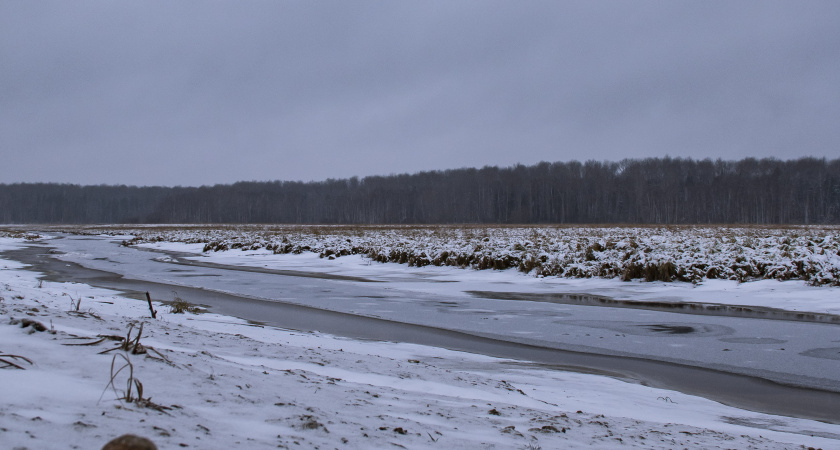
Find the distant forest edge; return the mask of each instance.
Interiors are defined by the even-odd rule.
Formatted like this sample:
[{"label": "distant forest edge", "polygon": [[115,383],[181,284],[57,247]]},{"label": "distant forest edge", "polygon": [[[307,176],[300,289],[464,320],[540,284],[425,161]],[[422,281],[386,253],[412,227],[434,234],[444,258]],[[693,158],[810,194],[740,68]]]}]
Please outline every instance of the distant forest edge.
[{"label": "distant forest edge", "polygon": [[68,224],[125,223],[263,223],[312,224],[617,224],[840,224],[840,160],[804,158],[794,160],[748,159],[737,161],[653,158],[615,162],[545,162],[530,166],[472,168],[309,182],[241,182],[230,185],[179,187],[87,186],[45,183],[0,184],[0,222],[7,224],[47,223]]}]

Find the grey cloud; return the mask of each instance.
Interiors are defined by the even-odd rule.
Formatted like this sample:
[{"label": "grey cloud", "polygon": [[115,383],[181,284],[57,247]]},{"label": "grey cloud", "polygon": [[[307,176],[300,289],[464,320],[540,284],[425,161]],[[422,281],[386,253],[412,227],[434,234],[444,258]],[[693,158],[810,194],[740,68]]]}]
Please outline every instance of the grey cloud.
[{"label": "grey cloud", "polygon": [[499,2],[274,2],[5,2],[0,5],[0,168],[0,182],[34,181],[190,185],[257,179],[316,179],[483,165],[670,155],[699,158],[837,156],[840,139],[840,94],[835,83],[840,77],[840,4],[833,2]]}]

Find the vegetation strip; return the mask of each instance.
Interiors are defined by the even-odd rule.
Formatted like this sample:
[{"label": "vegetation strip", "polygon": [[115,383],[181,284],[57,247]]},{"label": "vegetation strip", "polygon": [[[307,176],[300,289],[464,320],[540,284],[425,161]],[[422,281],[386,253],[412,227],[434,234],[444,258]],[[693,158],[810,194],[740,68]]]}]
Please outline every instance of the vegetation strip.
[{"label": "vegetation strip", "polygon": [[126,227],[122,226],[56,227],[44,229],[84,234],[130,235],[123,245],[166,241],[204,244],[204,251],[267,251],[277,254],[312,252],[329,259],[350,255],[361,255],[375,262],[391,262],[420,267],[431,265],[488,270],[514,269],[540,277],[549,276],[572,278],[618,278],[625,280],[701,282],[708,279],[727,279],[741,282],[763,279],[786,280],[803,280],[813,285],[840,286],[840,227],[738,227],[712,226],[652,227],[408,226],[336,226],[244,225],[240,226]]}]

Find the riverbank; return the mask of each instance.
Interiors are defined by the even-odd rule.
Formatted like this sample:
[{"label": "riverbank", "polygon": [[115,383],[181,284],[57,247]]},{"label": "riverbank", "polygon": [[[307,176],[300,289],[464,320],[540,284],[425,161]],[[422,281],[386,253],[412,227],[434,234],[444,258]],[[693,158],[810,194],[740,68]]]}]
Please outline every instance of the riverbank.
[{"label": "riverbank", "polygon": [[[840,426],[738,410],[698,397],[631,384],[602,376],[546,370],[505,360],[417,345],[363,341],[256,326],[234,318],[213,314],[173,314],[167,305],[155,304],[159,316],[151,320],[147,304],[82,284],[43,281],[17,263],[3,260],[0,264],[0,352],[30,359],[4,358],[26,369],[0,368],[0,439],[14,447],[49,448],[97,448],[119,434],[134,433],[149,437],[162,449],[179,446],[249,448],[365,448],[395,445],[412,449],[444,445],[451,448],[495,447],[499,448],[616,447],[672,448],[683,447],[791,448],[799,445],[828,448],[838,445]],[[143,353],[111,349],[121,342],[98,336],[136,336],[141,325]],[[47,331],[39,332],[10,319],[28,319],[43,324]],[[134,383],[127,389],[129,372],[142,384],[142,395]],[[23,240],[1,239],[0,246],[19,246]],[[112,373],[128,362],[132,363],[112,379]]]}]

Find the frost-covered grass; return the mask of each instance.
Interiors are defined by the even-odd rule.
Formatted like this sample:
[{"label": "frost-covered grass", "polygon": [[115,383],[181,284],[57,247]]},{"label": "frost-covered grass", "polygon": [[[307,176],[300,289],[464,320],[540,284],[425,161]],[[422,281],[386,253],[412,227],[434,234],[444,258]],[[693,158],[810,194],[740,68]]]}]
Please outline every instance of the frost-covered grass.
[{"label": "frost-covered grass", "polygon": [[[840,426],[746,411],[677,392],[651,388],[596,375],[547,370],[488,357],[416,345],[355,340],[255,326],[238,319],[214,314],[170,314],[158,303],[158,319],[151,320],[147,303],[120,297],[117,293],[80,284],[43,281],[18,263],[0,259],[0,354],[22,356],[31,361],[14,359],[22,368],[0,366],[0,448],[98,448],[117,435],[132,433],[150,438],[161,448],[516,448],[835,448],[840,438]],[[0,239],[0,250],[20,245],[23,239]]]},{"label": "frost-covered grass", "polygon": [[815,285],[840,285],[840,227],[726,227],[722,226],[616,227],[380,226],[154,226],[131,228],[114,226],[75,228],[73,232],[131,235],[125,245],[164,241],[205,244],[204,251],[252,250],[264,248],[278,254],[313,252],[330,259],[358,253],[378,262],[391,262],[420,267],[430,265],[480,269],[514,269],[539,276],[553,276],[571,278],[618,278],[628,280],[700,282],[709,279],[745,281],[762,279],[803,280]]}]

